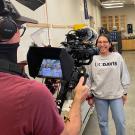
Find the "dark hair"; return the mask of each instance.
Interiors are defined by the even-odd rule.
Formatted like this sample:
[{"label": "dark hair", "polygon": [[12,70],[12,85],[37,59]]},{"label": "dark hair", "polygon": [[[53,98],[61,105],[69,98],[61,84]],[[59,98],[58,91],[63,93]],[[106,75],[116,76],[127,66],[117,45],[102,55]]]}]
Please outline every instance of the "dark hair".
[{"label": "dark hair", "polygon": [[114,50],[114,46],[111,41],[110,36],[109,34],[105,34],[103,33],[99,35],[96,41],[96,45],[97,47],[98,40],[101,36],[106,37],[108,41],[111,45],[110,49],[109,47],[109,52],[113,52]]},{"label": "dark hair", "polygon": [[3,39],[11,39],[17,31],[17,25],[11,18],[3,17],[5,18],[1,18],[0,21],[0,38]]}]

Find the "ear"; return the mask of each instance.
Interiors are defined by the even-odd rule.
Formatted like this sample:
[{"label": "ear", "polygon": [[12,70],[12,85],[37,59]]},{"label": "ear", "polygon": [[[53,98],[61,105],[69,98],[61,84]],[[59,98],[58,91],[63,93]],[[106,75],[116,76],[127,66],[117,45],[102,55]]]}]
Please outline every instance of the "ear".
[{"label": "ear", "polygon": [[17,31],[12,38],[8,41],[7,42],[8,44],[12,44],[20,42],[20,33],[18,29]]},{"label": "ear", "polygon": [[112,43],[109,43],[109,49],[112,45]]},{"label": "ear", "polygon": [[20,41],[20,33],[18,29],[17,31],[12,38],[7,41],[2,42],[2,44],[10,44],[19,43]]}]

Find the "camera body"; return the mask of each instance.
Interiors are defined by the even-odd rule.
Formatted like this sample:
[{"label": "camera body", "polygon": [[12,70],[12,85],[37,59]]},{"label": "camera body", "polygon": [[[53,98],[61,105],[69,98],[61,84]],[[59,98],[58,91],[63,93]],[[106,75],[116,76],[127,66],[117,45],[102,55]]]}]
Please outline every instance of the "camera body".
[{"label": "camera body", "polygon": [[74,67],[71,79],[69,82],[69,88],[71,89],[75,88],[75,87],[78,82],[80,77],[83,76],[85,77],[85,83],[88,76],[88,73],[87,75],[85,65],[89,65],[92,62],[93,56],[98,54],[99,53],[99,49],[96,47],[95,46],[93,42],[93,39],[95,39],[95,34],[91,29],[87,28],[83,28],[83,29],[76,30],[72,30],[67,34],[66,35],[66,41],[61,43],[66,49],[69,54],[71,55],[74,60]]},{"label": "camera body", "polygon": [[93,55],[97,55],[99,53],[99,49],[96,47],[95,46],[93,42],[93,39],[95,39],[95,35],[93,31],[88,28],[83,28],[85,29],[73,30],[69,31],[68,35],[67,33],[66,35],[66,39],[65,41],[61,43],[66,49],[67,51],[72,57],[74,59],[75,65],[76,66],[78,67],[84,65],[89,65],[91,63]]}]

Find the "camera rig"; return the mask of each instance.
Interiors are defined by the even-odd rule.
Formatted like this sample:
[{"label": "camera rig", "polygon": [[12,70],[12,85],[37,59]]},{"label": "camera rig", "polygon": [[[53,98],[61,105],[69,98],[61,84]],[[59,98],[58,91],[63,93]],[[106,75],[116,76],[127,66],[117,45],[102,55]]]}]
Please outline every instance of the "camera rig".
[{"label": "camera rig", "polygon": [[[88,77],[88,75],[85,66],[85,65],[89,65],[92,61],[93,55],[97,55],[99,51],[94,45],[93,40],[94,38],[95,40],[95,34],[94,36],[93,31],[87,28],[75,31],[73,30],[66,34],[66,38],[65,42],[60,43],[66,47],[64,48],[44,47],[30,47],[28,52],[27,56],[29,71],[30,76],[34,77],[34,78],[38,76],[38,73],[43,59],[56,59],[60,60],[62,71],[63,76],[61,80],[61,87],[56,99],[57,106],[59,110],[60,113],[65,100],[66,100],[68,91],[74,89],[77,84],[78,83],[81,76],[85,76],[83,77],[85,78],[84,85]],[[54,88],[52,87],[55,82],[53,78],[47,78],[48,81],[45,81],[45,83],[53,94]],[[51,82],[50,79],[52,80]]]},{"label": "camera rig", "polygon": [[74,30],[69,31],[66,35],[66,39],[65,41],[61,43],[66,49],[69,54],[71,55],[75,62],[75,66],[79,67],[80,66],[84,65],[88,65],[90,64],[92,60],[92,56],[98,54],[99,50],[95,47],[93,40],[94,41],[96,37],[96,33],[94,33],[94,31],[92,29],[88,28],[82,28],[84,29]]}]

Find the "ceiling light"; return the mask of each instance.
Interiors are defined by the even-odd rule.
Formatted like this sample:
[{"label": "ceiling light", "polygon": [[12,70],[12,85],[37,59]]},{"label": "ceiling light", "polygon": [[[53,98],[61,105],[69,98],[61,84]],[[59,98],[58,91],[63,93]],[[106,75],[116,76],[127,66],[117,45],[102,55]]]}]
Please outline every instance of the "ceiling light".
[{"label": "ceiling light", "polygon": [[123,3],[121,2],[117,3],[103,3],[100,5],[104,6],[108,6],[119,5],[123,5]]},{"label": "ceiling light", "polygon": [[124,7],[124,1],[105,1],[107,2],[102,2],[101,5],[105,8],[117,8]]},{"label": "ceiling light", "polygon": [[120,8],[125,6],[122,5],[118,5],[114,6],[104,6],[104,8]]},{"label": "ceiling light", "polygon": [[126,1],[121,1],[123,0],[119,1],[108,1],[102,2],[102,4],[111,3],[124,3]]}]

